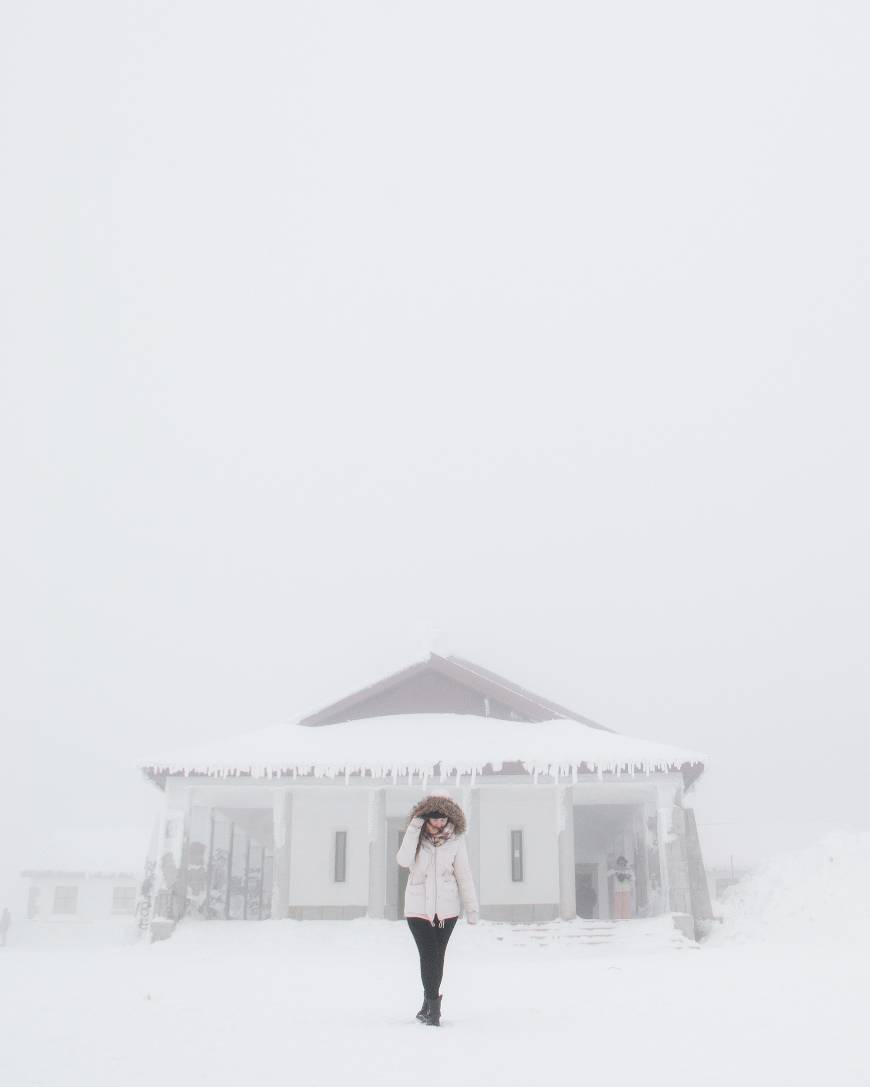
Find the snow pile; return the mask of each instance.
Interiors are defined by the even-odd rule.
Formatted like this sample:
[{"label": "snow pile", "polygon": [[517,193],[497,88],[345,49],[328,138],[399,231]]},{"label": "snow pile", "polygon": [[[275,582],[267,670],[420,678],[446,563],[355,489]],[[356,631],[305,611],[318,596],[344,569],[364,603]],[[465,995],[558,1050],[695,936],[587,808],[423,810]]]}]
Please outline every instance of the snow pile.
[{"label": "snow pile", "polygon": [[466,715],[425,713],[384,716],[318,727],[280,725],[188,750],[142,760],[141,766],[155,772],[178,772],[224,776],[240,772],[264,777],[285,774],[333,777],[363,772],[379,778],[420,778],[423,788],[438,766],[439,781],[445,782],[453,775],[470,774],[472,778],[490,764],[497,771],[504,763],[519,762],[531,776],[573,777],[582,772],[629,774],[663,771],[705,761],[700,753],[609,732],[566,719],[529,723]]},{"label": "snow pile", "polygon": [[713,937],[718,941],[809,943],[870,942],[868,907],[870,900],[870,833],[844,831],[831,833],[812,846],[776,857],[763,869],[727,890],[720,904],[724,922],[722,931]]}]

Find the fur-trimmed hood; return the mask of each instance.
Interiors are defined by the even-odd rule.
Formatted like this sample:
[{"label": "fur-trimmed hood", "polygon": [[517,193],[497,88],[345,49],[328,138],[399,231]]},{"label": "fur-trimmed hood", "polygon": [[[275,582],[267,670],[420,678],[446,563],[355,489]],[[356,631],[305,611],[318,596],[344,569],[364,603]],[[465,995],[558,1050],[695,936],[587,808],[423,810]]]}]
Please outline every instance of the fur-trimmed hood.
[{"label": "fur-trimmed hood", "polygon": [[427,812],[436,811],[446,817],[453,826],[455,835],[465,834],[466,828],[466,820],[463,812],[459,805],[449,797],[435,794],[427,796],[416,804],[411,811],[409,817],[409,822]]}]

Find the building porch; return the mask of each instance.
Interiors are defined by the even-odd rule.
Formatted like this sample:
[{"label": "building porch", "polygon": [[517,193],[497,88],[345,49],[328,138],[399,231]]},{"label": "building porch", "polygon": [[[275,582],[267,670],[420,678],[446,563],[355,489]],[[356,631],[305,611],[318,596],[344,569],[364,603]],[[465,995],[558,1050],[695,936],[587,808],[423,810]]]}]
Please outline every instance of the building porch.
[{"label": "building porch", "polygon": [[[310,778],[272,780],[181,777],[167,780],[166,807],[160,828],[151,932],[156,939],[167,935],[181,918],[214,920],[401,918],[406,873],[394,860],[409,811],[422,788],[381,779],[342,780]],[[592,775],[570,783],[530,781],[529,777],[429,785],[429,790],[448,793],[464,808],[468,821],[468,847],[484,920],[530,925],[578,918],[606,922],[614,918],[611,872],[619,855],[625,856],[634,875],[630,917],[647,918],[672,913],[700,919],[709,915],[709,904],[694,886],[693,869],[701,864],[693,813],[682,806],[682,783],[677,773],[608,780]]]}]

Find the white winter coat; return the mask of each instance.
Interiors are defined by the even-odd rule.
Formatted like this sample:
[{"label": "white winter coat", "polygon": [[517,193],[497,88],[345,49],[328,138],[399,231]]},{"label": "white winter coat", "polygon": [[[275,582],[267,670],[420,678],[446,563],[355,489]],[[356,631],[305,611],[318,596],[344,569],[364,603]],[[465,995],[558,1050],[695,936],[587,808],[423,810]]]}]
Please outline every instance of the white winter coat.
[{"label": "white winter coat", "polygon": [[423,822],[419,817],[411,820],[396,856],[397,864],[410,870],[405,892],[404,910],[405,916],[421,916],[433,921],[436,914],[441,919],[458,916],[462,904],[470,923],[477,923],[479,908],[464,835],[454,835],[437,847],[424,836],[416,859],[415,853]]}]

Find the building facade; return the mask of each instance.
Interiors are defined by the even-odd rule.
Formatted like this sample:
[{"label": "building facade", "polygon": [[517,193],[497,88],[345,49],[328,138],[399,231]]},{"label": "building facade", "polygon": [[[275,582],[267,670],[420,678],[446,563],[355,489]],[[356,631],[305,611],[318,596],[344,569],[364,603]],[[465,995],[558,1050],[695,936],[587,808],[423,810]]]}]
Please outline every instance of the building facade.
[{"label": "building facade", "polygon": [[21,874],[28,882],[26,916],[28,920],[55,923],[96,921],[132,917],[135,910],[140,883],[136,875],[130,872],[63,870],[25,870]]},{"label": "building facade", "polygon": [[694,812],[683,801],[704,769],[700,754],[622,736],[466,660],[433,655],[292,725],[262,730],[209,746],[153,759],[142,770],[166,795],[153,876],[152,937],[165,937],[182,917],[224,920],[401,918],[406,872],[394,861],[411,806],[429,791],[451,796],[467,812],[468,847],[484,920],[516,923],[613,916],[613,868],[622,856],[633,874],[630,916],[673,914],[686,931],[711,914]]}]

